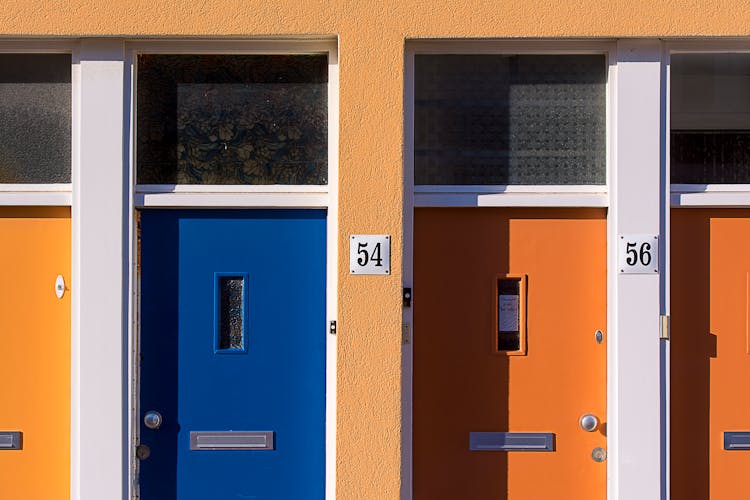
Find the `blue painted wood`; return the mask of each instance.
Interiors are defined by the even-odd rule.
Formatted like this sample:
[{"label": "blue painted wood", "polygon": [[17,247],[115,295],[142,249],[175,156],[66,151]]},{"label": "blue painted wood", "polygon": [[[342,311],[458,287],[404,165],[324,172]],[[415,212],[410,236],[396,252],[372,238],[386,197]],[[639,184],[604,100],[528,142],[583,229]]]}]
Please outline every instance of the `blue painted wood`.
[{"label": "blue painted wood", "polygon": [[[141,414],[154,409],[162,414],[165,422],[159,430],[150,430],[141,423],[141,443],[150,447],[151,456],[141,462],[140,483],[142,500],[267,499],[324,499],[325,419],[325,210],[230,211],[148,210],[142,213],[141,290]],[[215,353],[214,326],[214,273],[247,273],[246,355],[226,356]],[[190,450],[190,431],[274,431],[275,450]]]}]

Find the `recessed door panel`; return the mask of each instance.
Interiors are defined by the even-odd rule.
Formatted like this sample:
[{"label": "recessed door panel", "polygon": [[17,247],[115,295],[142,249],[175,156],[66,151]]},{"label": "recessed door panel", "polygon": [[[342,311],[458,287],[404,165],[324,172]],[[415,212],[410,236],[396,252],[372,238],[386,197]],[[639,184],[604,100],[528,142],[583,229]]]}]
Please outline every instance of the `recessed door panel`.
[{"label": "recessed door panel", "polygon": [[326,211],[180,211],[158,210],[141,212],[141,322],[140,479],[141,498],[145,500],[227,498],[320,499],[324,498],[325,418],[325,260]]},{"label": "recessed door panel", "polygon": [[[571,498],[602,499],[606,497],[606,256],[606,211],[593,209],[419,208],[415,212],[413,446],[415,500]],[[512,341],[515,334],[522,336],[519,342]]]},{"label": "recessed door panel", "polygon": [[[0,208],[0,277],[0,350],[3,354],[0,373],[0,499],[64,499],[69,497],[70,471],[70,401],[71,235],[70,211],[66,208]],[[56,282],[62,285],[61,294],[56,291]]]},{"label": "recessed door panel", "polygon": [[750,453],[745,435],[750,432],[750,402],[744,393],[750,379],[750,254],[750,209],[693,209],[672,209],[671,218],[671,497],[701,500],[741,497],[746,489],[747,472],[750,468]]}]

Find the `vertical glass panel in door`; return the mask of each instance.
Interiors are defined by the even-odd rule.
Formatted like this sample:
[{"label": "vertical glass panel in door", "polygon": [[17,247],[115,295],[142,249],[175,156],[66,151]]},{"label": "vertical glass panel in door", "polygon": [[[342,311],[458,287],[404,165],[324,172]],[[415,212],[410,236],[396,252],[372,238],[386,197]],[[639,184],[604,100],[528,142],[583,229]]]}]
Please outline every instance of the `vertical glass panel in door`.
[{"label": "vertical glass panel in door", "polygon": [[734,184],[750,182],[750,54],[672,54],[671,59],[671,148],[671,182],[683,184],[709,184],[713,183]]},{"label": "vertical glass panel in door", "polygon": [[218,309],[217,313],[218,345],[218,351],[234,351],[243,350],[245,346],[244,336],[245,328],[245,317],[246,313],[245,306],[246,295],[245,290],[245,276],[217,276],[217,299]]},{"label": "vertical glass panel in door", "polygon": [[521,349],[520,337],[521,327],[520,323],[521,319],[520,312],[520,279],[499,279],[497,284],[498,300],[498,310],[497,351],[504,351],[508,352],[517,351]]},{"label": "vertical glass panel in door", "polygon": [[422,54],[415,57],[415,183],[428,185],[583,184],[606,184],[606,61],[604,55],[570,55]]},{"label": "vertical glass panel in door", "polygon": [[71,56],[67,54],[0,54],[0,183],[40,184],[45,183],[69,183],[71,179],[71,97],[72,93],[71,76]]},{"label": "vertical glass panel in door", "polygon": [[328,68],[327,55],[163,55],[146,54],[138,56],[137,124],[137,180],[139,184],[322,185],[327,184],[327,76]]}]

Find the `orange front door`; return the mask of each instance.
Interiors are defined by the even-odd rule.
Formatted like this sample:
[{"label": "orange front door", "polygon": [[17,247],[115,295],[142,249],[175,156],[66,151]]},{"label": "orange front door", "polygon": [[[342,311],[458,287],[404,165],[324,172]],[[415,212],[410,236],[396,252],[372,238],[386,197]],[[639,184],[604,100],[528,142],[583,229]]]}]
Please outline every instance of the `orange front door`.
[{"label": "orange front door", "polygon": [[0,498],[10,500],[61,500],[69,497],[70,469],[70,320],[71,310],[70,293],[67,289],[61,299],[56,296],[55,285],[57,276],[62,275],[66,284],[70,284],[71,236],[70,213],[69,208],[0,208],[0,219],[0,350],[3,354],[0,370],[0,436],[7,438],[8,432],[21,432],[18,449],[0,449]]},{"label": "orange front door", "polygon": [[[417,208],[415,215],[414,285],[413,436],[413,496],[415,500],[453,500],[604,499],[606,495],[606,422],[606,304],[607,290],[606,211],[592,209]],[[498,282],[508,275],[525,294],[519,302],[522,350],[513,352],[498,350],[499,329],[513,329],[512,321],[499,321]],[[553,451],[499,451],[470,449],[470,432],[530,433],[534,436],[553,436]],[[585,414],[595,415],[601,423],[591,432],[583,431],[579,419]],[[501,307],[513,309],[514,303],[504,302]],[[597,339],[596,330],[601,330],[601,344]],[[591,457],[596,448],[599,461]]]},{"label": "orange front door", "polygon": [[[671,232],[671,483],[672,499],[715,500],[747,498],[747,479],[750,468],[750,400],[747,396],[750,376],[750,209],[687,209],[672,209]],[[724,445],[725,433],[742,433],[749,437],[738,436],[728,451]]]}]

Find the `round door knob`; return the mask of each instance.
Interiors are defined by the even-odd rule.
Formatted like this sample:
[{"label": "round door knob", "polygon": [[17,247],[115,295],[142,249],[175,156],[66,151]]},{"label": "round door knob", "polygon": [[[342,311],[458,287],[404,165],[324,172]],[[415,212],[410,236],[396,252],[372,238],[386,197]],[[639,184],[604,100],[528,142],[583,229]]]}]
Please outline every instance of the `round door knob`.
[{"label": "round door knob", "polygon": [[147,412],[144,416],[144,425],[148,428],[154,430],[158,429],[162,425],[163,419],[162,415],[157,411],[151,411]]},{"label": "round door knob", "polygon": [[597,417],[591,414],[584,414],[579,421],[580,427],[585,431],[589,432],[593,432],[597,429],[599,425],[599,421]]}]

